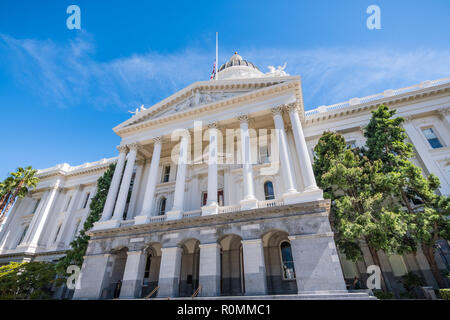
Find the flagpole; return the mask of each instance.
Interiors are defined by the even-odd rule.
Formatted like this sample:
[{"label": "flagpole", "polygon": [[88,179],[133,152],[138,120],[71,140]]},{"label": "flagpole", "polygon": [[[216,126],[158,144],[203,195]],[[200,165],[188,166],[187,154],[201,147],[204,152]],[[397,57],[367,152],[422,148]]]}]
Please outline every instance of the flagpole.
[{"label": "flagpole", "polygon": [[218,70],[219,66],[218,61],[218,32],[216,32],[216,59],[215,76],[215,80],[218,80]]}]

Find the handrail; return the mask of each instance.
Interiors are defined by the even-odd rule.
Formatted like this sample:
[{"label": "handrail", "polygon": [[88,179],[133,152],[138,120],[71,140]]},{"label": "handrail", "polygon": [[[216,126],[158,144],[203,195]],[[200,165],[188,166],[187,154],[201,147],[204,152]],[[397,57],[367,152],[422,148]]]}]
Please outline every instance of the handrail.
[{"label": "handrail", "polygon": [[198,294],[202,288],[202,287],[201,283],[194,293],[191,298],[194,299],[196,297],[197,297]]},{"label": "handrail", "polygon": [[157,286],[144,298],[147,299],[148,299],[155,294],[155,292],[159,290],[159,288],[161,287]]}]

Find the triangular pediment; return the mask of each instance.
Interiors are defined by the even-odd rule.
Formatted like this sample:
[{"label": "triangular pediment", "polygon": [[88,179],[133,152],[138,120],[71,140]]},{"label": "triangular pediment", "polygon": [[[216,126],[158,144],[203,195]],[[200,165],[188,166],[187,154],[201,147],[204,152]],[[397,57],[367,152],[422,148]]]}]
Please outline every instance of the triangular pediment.
[{"label": "triangular pediment", "polygon": [[137,125],[141,123],[158,119],[162,119],[178,113],[182,113],[191,109],[197,108],[222,101],[231,100],[237,97],[246,95],[256,91],[288,81],[298,80],[298,77],[289,77],[264,78],[235,81],[225,80],[197,82],[181,90],[147,109],[137,109],[135,113],[131,118],[114,128],[116,132],[124,128]]}]

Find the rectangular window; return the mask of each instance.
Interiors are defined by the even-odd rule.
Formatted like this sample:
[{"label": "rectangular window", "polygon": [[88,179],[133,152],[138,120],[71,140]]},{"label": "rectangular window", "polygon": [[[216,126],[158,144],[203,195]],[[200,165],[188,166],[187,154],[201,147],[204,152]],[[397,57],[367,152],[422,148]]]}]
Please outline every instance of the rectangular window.
[{"label": "rectangular window", "polygon": [[41,199],[37,199],[32,213],[34,213],[32,214],[36,213],[38,207],[40,203]]},{"label": "rectangular window", "polygon": [[260,145],[259,151],[260,163],[264,164],[265,163],[269,163],[270,161],[269,153],[269,149],[268,145],[262,145],[261,147]]},{"label": "rectangular window", "polygon": [[443,147],[437,136],[432,128],[425,128],[427,129],[422,129],[422,131],[425,137],[428,141],[431,147],[434,149]]},{"label": "rectangular window", "polygon": [[65,213],[67,211],[71,202],[72,198],[71,195],[66,203],[66,205],[64,211]]},{"label": "rectangular window", "polygon": [[170,165],[168,165],[163,167],[163,173],[162,180],[163,184],[164,182],[168,182],[169,181],[170,173]]},{"label": "rectangular window", "polygon": [[90,193],[88,192],[86,196],[85,203],[84,201],[83,208],[86,208],[90,197]]},{"label": "rectangular window", "polygon": [[17,245],[20,245],[24,239],[25,236],[29,227],[29,225],[26,225],[24,228],[23,233],[22,231],[21,237],[20,237],[18,242]]},{"label": "rectangular window", "polygon": [[353,149],[356,148],[356,141],[353,140],[351,141],[346,142],[346,146]]},{"label": "rectangular window", "polygon": [[54,238],[53,242],[56,242],[57,239],[61,229],[62,224],[59,224]]}]

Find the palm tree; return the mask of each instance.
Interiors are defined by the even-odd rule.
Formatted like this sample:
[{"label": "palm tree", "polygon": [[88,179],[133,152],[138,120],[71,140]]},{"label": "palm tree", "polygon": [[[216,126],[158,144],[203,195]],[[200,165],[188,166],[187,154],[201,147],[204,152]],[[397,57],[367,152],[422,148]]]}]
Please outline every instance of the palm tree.
[{"label": "palm tree", "polygon": [[13,205],[17,197],[23,198],[26,194],[29,188],[35,188],[39,180],[35,175],[38,171],[29,166],[25,168],[19,167],[15,173],[10,173],[14,181],[14,192],[9,198],[6,202],[6,206],[4,210],[0,214],[0,224],[2,223],[7,213]]},{"label": "palm tree", "polygon": [[13,177],[10,176],[0,183],[0,214],[6,206],[7,203],[13,191],[15,182]]}]

